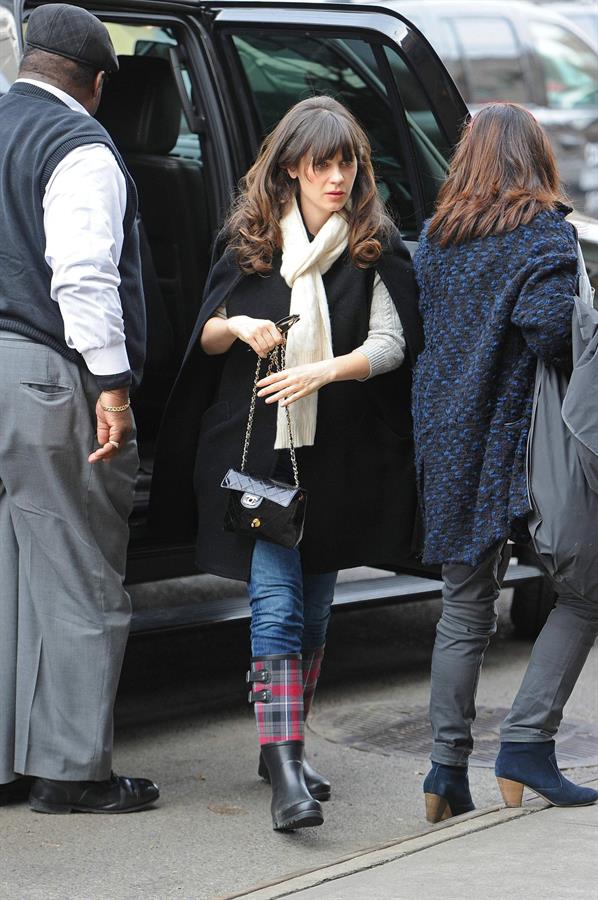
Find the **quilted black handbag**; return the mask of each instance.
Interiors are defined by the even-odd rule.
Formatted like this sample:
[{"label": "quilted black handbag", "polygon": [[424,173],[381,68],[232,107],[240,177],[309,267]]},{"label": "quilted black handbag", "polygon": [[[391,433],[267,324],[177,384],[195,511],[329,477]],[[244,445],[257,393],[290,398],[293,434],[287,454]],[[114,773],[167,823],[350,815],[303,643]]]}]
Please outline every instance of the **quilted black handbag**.
[{"label": "quilted black handbag", "polygon": [[[241,470],[229,469],[220,486],[230,492],[224,523],[225,530],[256,539],[264,540],[291,549],[298,545],[303,535],[306,505],[306,492],[300,487],[296,457],[292,434],[289,410],[285,407],[289,434],[290,452],[295,483],[291,485],[275,480],[252,475],[245,470],[253,425],[257,393],[257,384],[260,379],[262,359],[258,357],[241,466]],[[284,348],[278,347],[270,353],[267,374],[284,369]]]}]

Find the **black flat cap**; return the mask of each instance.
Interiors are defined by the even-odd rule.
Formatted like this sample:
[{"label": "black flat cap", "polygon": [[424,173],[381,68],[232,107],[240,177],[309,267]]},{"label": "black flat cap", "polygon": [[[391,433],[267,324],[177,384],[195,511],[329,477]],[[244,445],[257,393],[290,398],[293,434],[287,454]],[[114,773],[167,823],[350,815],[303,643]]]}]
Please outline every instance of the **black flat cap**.
[{"label": "black flat cap", "polygon": [[61,3],[50,3],[38,7],[30,14],[25,38],[26,46],[52,53],[88,66],[96,71],[115,72],[119,67],[117,57],[108,30],[100,20],[85,9]]}]

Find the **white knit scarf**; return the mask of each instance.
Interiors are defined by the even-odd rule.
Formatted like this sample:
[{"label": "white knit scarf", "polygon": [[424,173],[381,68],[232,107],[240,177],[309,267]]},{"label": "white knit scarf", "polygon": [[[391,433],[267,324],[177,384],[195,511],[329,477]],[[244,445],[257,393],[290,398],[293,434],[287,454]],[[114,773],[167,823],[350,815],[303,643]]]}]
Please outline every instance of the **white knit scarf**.
[{"label": "white knit scarf", "polygon": [[[348,224],[340,214],[333,213],[310,243],[303,220],[295,198],[281,221],[283,247],[282,254],[281,275],[291,289],[290,314],[300,314],[300,321],[289,330],[286,348],[286,368],[333,358],[329,309],[322,275],[327,272],[348,246]],[[295,447],[314,445],[317,420],[317,392],[291,403],[289,409]],[[289,448],[288,430],[285,409],[279,406],[275,449]]]}]

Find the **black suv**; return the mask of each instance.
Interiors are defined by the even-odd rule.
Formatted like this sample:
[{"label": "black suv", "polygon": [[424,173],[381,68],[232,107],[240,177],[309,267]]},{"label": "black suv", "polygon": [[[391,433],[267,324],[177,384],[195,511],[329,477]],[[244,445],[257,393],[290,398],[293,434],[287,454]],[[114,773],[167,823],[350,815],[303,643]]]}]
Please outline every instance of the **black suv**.
[{"label": "black suv", "polygon": [[[380,192],[409,242],[416,242],[423,220],[429,215],[468,109],[440,59],[420,32],[399,14],[370,6],[314,2],[297,3],[170,0],[103,0],[88,7],[108,25],[122,65],[113,88],[109,82],[98,115],[109,128],[137,183],[145,235],[143,256],[148,318],[148,356],[144,382],[134,401],[142,461],[131,531],[128,582],[146,582],[192,572],[192,534],[157,535],[148,524],[147,511],[151,489],[152,457],[162,413],[197,313],[208,268],[212,241],[238,180],[251,163],[262,137],[293,103],[311,94],[326,93],[336,96],[357,115],[371,139]],[[336,599],[339,604],[438,596],[439,581],[412,572],[342,585]],[[14,80],[22,30],[20,0],[0,0],[0,71],[7,82]],[[537,569],[521,566],[510,573],[512,582],[537,578]],[[223,618],[221,599],[215,607],[203,607],[202,620]],[[185,498],[172,496],[173,508]]]}]

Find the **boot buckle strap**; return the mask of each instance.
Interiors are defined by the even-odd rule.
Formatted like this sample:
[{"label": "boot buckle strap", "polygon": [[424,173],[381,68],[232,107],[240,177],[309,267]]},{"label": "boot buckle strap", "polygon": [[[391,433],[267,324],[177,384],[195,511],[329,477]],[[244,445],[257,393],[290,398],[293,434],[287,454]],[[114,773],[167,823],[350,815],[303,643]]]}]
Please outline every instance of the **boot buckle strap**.
[{"label": "boot buckle strap", "polygon": [[271,690],[263,689],[258,691],[250,691],[248,696],[248,700],[250,703],[255,702],[267,703],[271,702],[272,696]]},{"label": "boot buckle strap", "polygon": [[246,677],[247,684],[252,682],[257,683],[267,684],[271,682],[271,673],[268,669],[264,669],[258,670],[252,669],[247,672]]}]

